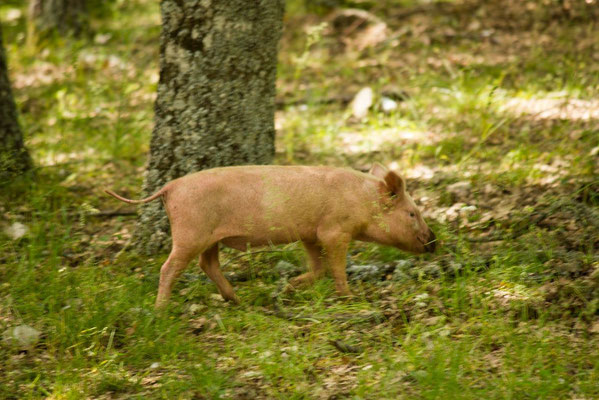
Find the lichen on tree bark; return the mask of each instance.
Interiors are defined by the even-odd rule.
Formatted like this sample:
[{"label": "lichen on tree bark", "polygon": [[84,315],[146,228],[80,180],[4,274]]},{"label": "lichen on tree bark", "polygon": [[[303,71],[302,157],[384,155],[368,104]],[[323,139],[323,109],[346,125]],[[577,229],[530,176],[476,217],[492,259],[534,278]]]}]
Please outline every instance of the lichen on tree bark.
[{"label": "lichen on tree bark", "polygon": [[2,29],[0,25],[0,185],[4,183],[15,175],[23,172],[31,168],[31,160],[24,146],[22,133],[18,121],[16,104],[15,104],[8,76],[7,60],[3,42]]},{"label": "lichen on tree bark", "polygon": [[[221,166],[270,163],[274,152],[274,106],[277,48],[282,29],[284,0],[247,1],[243,0],[163,0],[161,4],[162,24],[160,60],[160,78],[155,106],[155,126],[152,134],[149,161],[144,180],[143,193],[149,195],[171,180],[195,171]],[[139,252],[153,254],[166,249],[170,246],[168,222],[160,201],[143,205],[140,219],[133,240]]]}]

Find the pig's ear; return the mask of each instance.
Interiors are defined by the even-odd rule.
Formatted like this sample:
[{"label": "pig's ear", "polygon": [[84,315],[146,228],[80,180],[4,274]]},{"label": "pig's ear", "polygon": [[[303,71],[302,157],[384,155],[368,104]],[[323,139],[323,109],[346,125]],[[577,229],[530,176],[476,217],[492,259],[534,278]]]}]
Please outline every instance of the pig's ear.
[{"label": "pig's ear", "polygon": [[385,177],[389,171],[388,169],[381,164],[377,162],[375,163],[374,163],[369,172],[369,174],[370,174],[381,179],[385,179]]},{"label": "pig's ear", "polygon": [[393,195],[400,198],[404,195],[406,186],[404,179],[400,175],[393,171],[388,171],[384,177],[384,181],[388,191]]}]

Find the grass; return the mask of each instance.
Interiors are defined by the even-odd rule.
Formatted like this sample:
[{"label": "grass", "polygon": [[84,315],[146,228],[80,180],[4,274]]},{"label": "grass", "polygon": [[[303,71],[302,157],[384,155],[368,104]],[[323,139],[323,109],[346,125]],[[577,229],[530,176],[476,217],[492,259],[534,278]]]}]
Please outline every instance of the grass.
[{"label": "grass", "polygon": [[[353,398],[550,399],[599,397],[599,261],[597,257],[598,218],[597,115],[588,113],[599,93],[599,73],[592,46],[598,25],[539,14],[536,26],[516,19],[510,29],[502,28],[504,11],[487,4],[478,15],[456,12],[419,14],[405,21],[387,21],[391,30],[401,33],[398,40],[366,51],[336,52],[338,38],[325,30],[306,41],[305,29],[322,21],[297,4],[290,7],[280,58],[278,86],[281,100],[304,99],[277,112],[277,163],[346,165],[365,169],[373,160],[394,165],[408,177],[408,186],[443,244],[437,254],[416,257],[377,245],[353,244],[351,264],[412,265],[391,277],[351,281],[355,299],[337,299],[329,277],[304,290],[274,298],[283,280],[275,266],[280,259],[302,267],[306,261],[294,245],[238,259],[235,252],[224,251],[225,272],[249,272],[250,281],[234,283],[242,304],[234,307],[220,301],[215,287],[193,266],[179,279],[170,309],[159,314],[153,310],[159,268],[166,255],[148,259],[127,253],[117,255],[135,228],[135,216],[98,217],[94,210],[115,210],[115,203],[100,193],[103,187],[118,188],[134,196],[139,191],[151,130],[157,75],[159,19],[157,4],[142,1],[118,3],[113,17],[93,22],[98,34],[111,35],[105,45],[94,39],[50,39],[28,51],[24,18],[6,17],[26,8],[20,1],[0,7],[13,84],[28,145],[37,165],[36,172],[3,186],[0,194],[1,228],[21,221],[29,230],[21,240],[0,236],[0,332],[24,323],[42,332],[35,347],[23,349],[3,341],[0,345],[0,398]],[[323,97],[354,92],[370,85],[378,96],[391,84],[409,94],[389,115],[373,108],[366,119],[353,122],[345,105],[321,103]],[[474,40],[483,28],[473,28],[476,17],[493,32],[493,40]],[[343,353],[330,343],[335,340],[360,349],[355,353]],[[465,192],[449,190],[455,182],[468,184]],[[278,314],[275,302],[293,317]]]}]

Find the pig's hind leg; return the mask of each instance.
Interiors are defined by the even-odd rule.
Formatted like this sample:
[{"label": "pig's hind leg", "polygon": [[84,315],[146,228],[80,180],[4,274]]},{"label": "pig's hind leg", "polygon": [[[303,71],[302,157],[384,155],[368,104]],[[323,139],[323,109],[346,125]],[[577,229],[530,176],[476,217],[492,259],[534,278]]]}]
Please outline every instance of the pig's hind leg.
[{"label": "pig's hind leg", "polygon": [[174,245],[168,258],[162,266],[160,272],[160,277],[158,293],[155,305],[156,308],[162,308],[167,302],[170,297],[174,283],[177,278],[188,265],[191,260],[201,251],[201,247],[197,248],[187,248]]},{"label": "pig's hind leg", "polygon": [[296,288],[313,283],[324,276],[325,271],[323,261],[323,249],[318,245],[313,243],[303,242],[304,247],[308,256],[308,263],[309,271],[290,280],[291,288]]},{"label": "pig's hind leg", "polygon": [[236,304],[239,304],[239,299],[235,294],[233,288],[227,279],[225,278],[220,269],[218,243],[216,243],[202,253],[200,259],[200,265],[202,269],[216,285],[220,293],[225,300],[230,301]]}]

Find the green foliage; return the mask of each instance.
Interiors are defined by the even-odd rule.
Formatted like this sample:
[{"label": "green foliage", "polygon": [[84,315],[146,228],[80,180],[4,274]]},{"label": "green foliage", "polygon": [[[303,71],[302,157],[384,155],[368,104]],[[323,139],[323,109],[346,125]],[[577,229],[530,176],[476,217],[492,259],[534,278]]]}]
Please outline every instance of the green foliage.
[{"label": "green foliage", "polygon": [[[599,75],[592,45],[597,29],[567,20],[560,24],[500,27],[499,10],[487,3],[478,13],[443,12],[417,16],[424,30],[412,20],[388,23],[399,39],[362,52],[340,52],[329,30],[313,30],[309,43],[303,27],[320,25],[291,12],[280,58],[279,90],[284,104],[278,115],[279,130],[277,159],[278,163],[326,164],[368,168],[373,160],[391,164],[410,175],[407,186],[421,205],[441,245],[436,255],[415,256],[374,244],[354,243],[348,261],[356,265],[404,266],[375,281],[351,281],[355,299],[337,299],[329,277],[309,288],[283,294],[277,263],[282,260],[303,268],[305,260],[297,244],[243,257],[229,249],[220,252],[224,273],[246,277],[233,284],[243,304],[236,307],[220,301],[215,287],[192,265],[178,281],[168,311],[153,311],[161,258],[147,259],[122,251],[137,221],[129,209],[100,194],[102,187],[118,188],[134,197],[139,191],[151,127],[157,75],[159,21],[157,2],[116,2],[113,18],[97,22],[98,40],[51,39],[33,51],[26,50],[23,18],[4,24],[10,70],[28,146],[37,166],[36,173],[16,179],[0,190],[0,334],[10,327],[27,324],[43,333],[34,349],[19,349],[0,341],[0,398],[407,398],[485,399],[490,398],[599,398],[599,302],[597,149],[599,142],[596,118],[583,112],[599,94]],[[343,101],[323,102],[323,98],[356,93],[362,86],[372,86],[376,99],[366,119],[354,121]],[[390,83],[408,94],[391,113],[381,112],[377,102]],[[4,232],[17,221],[28,229],[22,238],[12,238]],[[14,7],[24,10],[23,2],[0,5],[3,18]],[[332,341],[361,349],[344,354]],[[494,40],[479,35],[491,25]],[[469,28],[477,18],[483,18],[481,29]],[[515,28],[519,41],[509,41]],[[448,189],[458,182],[465,190]]]}]

